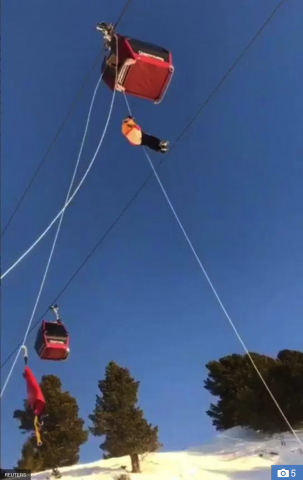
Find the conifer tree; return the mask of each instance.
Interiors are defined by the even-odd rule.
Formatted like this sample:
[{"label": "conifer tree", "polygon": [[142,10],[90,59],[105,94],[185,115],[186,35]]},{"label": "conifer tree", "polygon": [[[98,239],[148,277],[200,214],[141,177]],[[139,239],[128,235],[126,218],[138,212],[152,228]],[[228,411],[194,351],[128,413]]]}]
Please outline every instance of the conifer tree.
[{"label": "conifer tree", "polygon": [[[210,393],[218,398],[217,404],[211,404],[206,414],[211,417],[215,428],[220,431],[236,426],[240,426],[262,431],[266,433],[278,433],[287,431],[288,427],[283,417],[275,405],[271,397],[251,363],[247,355],[233,354],[208,363],[206,367],[209,371],[207,380],[205,382],[205,387]],[[279,352],[277,359],[262,355],[250,353],[261,374],[281,408],[293,428],[299,428],[303,426],[303,352],[284,350]]]},{"label": "conifer tree", "polygon": [[130,455],[132,464],[132,472],[136,473],[140,472],[139,454],[156,451],[160,446],[158,439],[158,427],[154,427],[144,419],[143,412],[137,405],[137,400],[138,390],[140,382],[136,381],[130,374],[128,369],[120,367],[115,362],[111,362],[106,366],[105,379],[99,382],[98,385],[101,395],[96,395],[96,404],[92,414],[88,416],[92,423],[90,430],[94,436],[105,436],[104,442],[99,446],[104,452],[104,458],[118,457]]},{"label": "conifer tree", "polygon": [[32,472],[37,472],[49,469],[55,469],[59,467],[75,465],[78,461],[80,448],[88,439],[88,432],[84,428],[84,421],[79,416],[79,410],[76,399],[70,395],[70,393],[62,390],[62,385],[60,380],[57,376],[47,375],[42,377],[40,385],[46,402],[46,408],[43,428],[42,429],[42,447],[37,447],[34,433],[33,418],[32,410],[27,405],[27,400],[24,401],[24,410],[15,410],[13,417],[20,421],[19,429],[24,433],[28,432],[30,435],[22,447],[21,458],[18,462],[17,468],[30,468]]}]

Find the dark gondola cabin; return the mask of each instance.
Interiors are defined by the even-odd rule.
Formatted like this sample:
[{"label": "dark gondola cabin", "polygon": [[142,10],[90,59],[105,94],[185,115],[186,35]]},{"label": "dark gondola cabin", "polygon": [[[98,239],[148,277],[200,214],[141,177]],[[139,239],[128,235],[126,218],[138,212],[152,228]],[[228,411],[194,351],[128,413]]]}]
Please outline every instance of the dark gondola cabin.
[{"label": "dark gondola cabin", "polygon": [[64,326],[61,322],[51,322],[43,321],[41,326],[38,331],[35,343],[35,349],[38,355],[41,359],[58,361],[67,359],[69,355],[69,336]]},{"label": "dark gondola cabin", "polygon": [[171,80],[174,70],[172,63],[172,56],[170,52],[162,47],[124,36],[116,35],[117,39],[113,37],[109,55],[105,57],[102,66],[103,80],[112,91],[115,87],[117,54],[116,49],[118,44],[118,77],[116,89],[125,92],[125,94],[132,95],[159,103],[165,94]]}]

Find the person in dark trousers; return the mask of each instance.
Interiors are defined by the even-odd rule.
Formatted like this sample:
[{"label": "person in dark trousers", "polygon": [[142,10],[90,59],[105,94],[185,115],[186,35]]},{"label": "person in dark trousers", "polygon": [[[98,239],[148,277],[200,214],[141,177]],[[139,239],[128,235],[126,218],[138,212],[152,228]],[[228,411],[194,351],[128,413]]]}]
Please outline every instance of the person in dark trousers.
[{"label": "person in dark trousers", "polygon": [[122,133],[132,146],[144,146],[154,151],[164,153],[168,152],[169,141],[163,141],[158,138],[143,131],[140,126],[136,124],[134,117],[128,116],[123,120],[122,125]]},{"label": "person in dark trousers", "polygon": [[100,22],[102,23],[98,23],[96,27],[96,30],[101,32],[103,36],[105,50],[109,50],[111,48],[112,42],[114,35],[114,28],[112,24],[107,24],[104,22]]}]

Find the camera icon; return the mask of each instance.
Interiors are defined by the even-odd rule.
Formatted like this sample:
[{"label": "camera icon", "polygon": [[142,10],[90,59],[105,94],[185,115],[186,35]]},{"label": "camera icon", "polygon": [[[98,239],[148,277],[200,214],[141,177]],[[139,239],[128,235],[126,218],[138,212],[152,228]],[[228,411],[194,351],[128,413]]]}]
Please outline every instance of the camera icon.
[{"label": "camera icon", "polygon": [[277,470],[277,476],[280,477],[289,477],[289,470],[283,469],[279,470]]}]

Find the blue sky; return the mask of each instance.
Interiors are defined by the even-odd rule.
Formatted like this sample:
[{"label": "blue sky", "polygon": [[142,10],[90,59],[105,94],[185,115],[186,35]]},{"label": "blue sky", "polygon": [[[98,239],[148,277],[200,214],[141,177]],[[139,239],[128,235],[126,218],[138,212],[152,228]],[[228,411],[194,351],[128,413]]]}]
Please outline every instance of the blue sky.
[{"label": "blue sky", "polygon": [[[286,2],[159,170],[159,175],[205,267],[249,349],[275,356],[281,348],[302,349],[303,284],[302,159],[303,138],[302,53],[302,1],[292,0]],[[128,367],[141,384],[140,403],[148,420],[158,425],[164,450],[182,449],[208,441],[215,433],[206,414],[211,398],[203,388],[206,362],[242,349],[217,303],[163,197],[157,182],[153,178],[59,301],[62,315],[71,336],[71,359],[59,365],[40,361],[33,350],[34,335],[29,336],[30,365],[38,378],[45,374],[59,374],[65,388],[78,399],[81,415],[86,419],[94,406],[97,383],[110,359]],[[124,4],[122,0],[101,5],[97,0],[53,2],[16,0],[2,4],[2,227],[4,226],[66,113],[102,44],[94,25],[102,20],[115,22]],[[133,0],[119,26],[119,31],[167,47],[172,51],[176,73],[164,102],[157,106],[130,97],[131,106],[139,123],[148,131],[173,142],[273,9],[278,0],[196,2],[167,0]],[[35,321],[39,317],[151,171],[142,150],[129,146],[120,134],[120,122],[127,113],[122,97],[118,94],[108,132],[90,176],[67,212]],[[91,97],[100,72],[98,67],[44,167],[2,241],[2,270],[6,270],[49,224],[64,202],[81,141]],[[33,308],[54,235],[54,228],[26,259],[2,282],[1,353],[3,361],[22,338]],[[25,390],[20,358],[2,401],[1,451],[6,468],[16,464],[24,439],[12,417],[13,410],[22,406]],[[103,131],[112,95],[103,84],[99,91],[78,175],[78,182],[92,157]],[[81,462],[94,461],[101,456],[100,439],[91,437],[81,451]],[[3,383],[11,364],[1,371]],[[151,155],[155,163],[161,160],[157,154]]]}]

